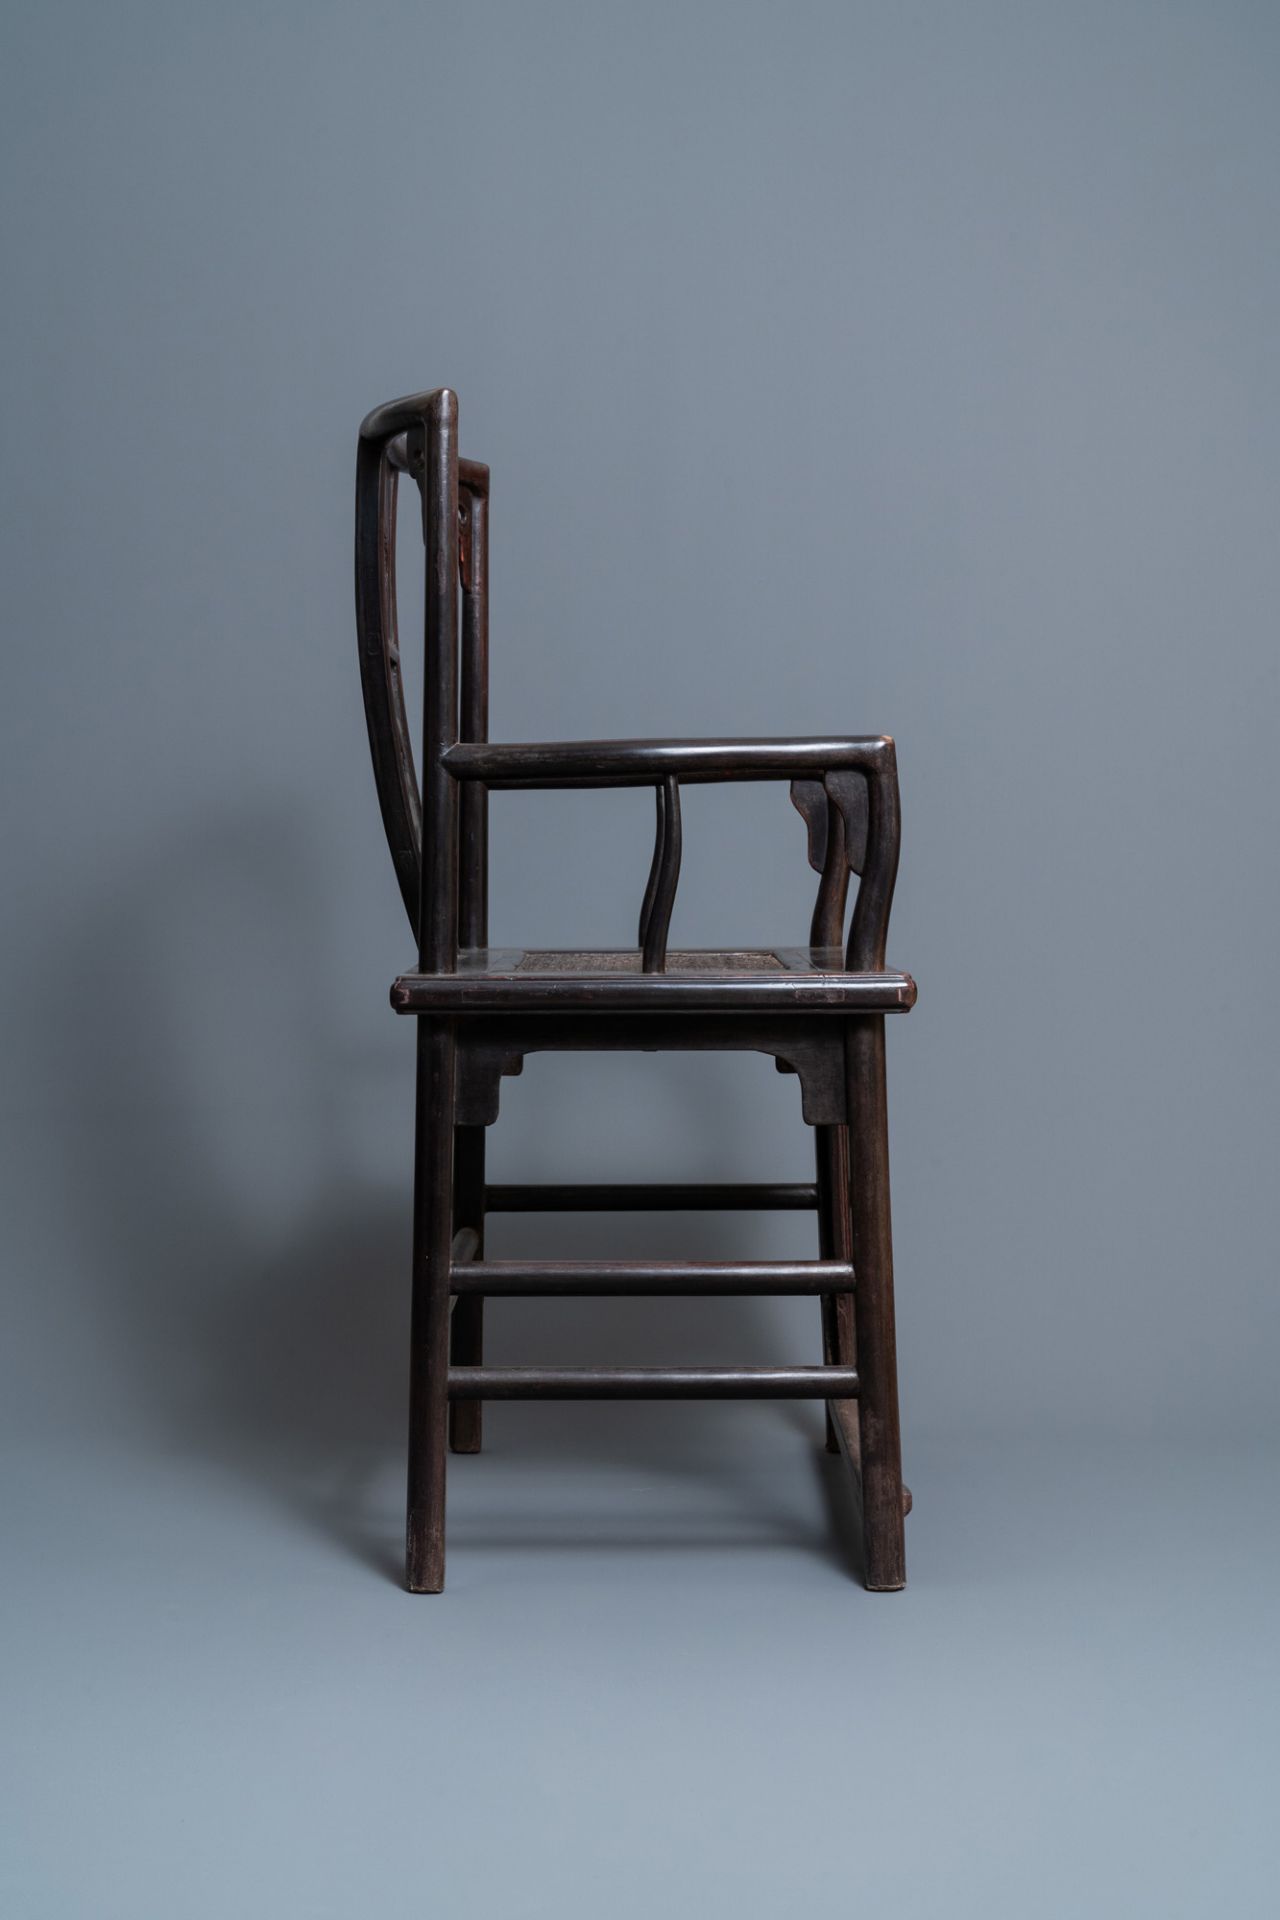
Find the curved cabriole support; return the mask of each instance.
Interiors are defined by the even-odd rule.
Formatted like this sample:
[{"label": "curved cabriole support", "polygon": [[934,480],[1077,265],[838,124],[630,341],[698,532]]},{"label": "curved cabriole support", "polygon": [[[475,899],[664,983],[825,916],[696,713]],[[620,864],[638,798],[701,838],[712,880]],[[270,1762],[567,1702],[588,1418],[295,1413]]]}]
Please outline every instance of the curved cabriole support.
[{"label": "curved cabriole support", "polygon": [[828,832],[828,803],[822,779],[798,778],[790,782],[790,800],[805,822],[807,831],[809,864],[819,875],[823,872],[826,860]]},{"label": "curved cabriole support", "polygon": [[827,774],[824,783],[833,825],[843,838],[843,856],[847,872],[862,875],[866,863],[869,822],[868,775],[856,770],[840,769]]},{"label": "curved cabriole support", "polygon": [[810,945],[817,949],[841,945],[850,872],[861,876],[845,960],[849,971],[882,971],[889,915],[897,869],[900,823],[894,742],[886,737],[875,742],[873,759],[867,770],[844,768],[829,772],[821,779],[796,779],[791,782],[791,800],[807,824],[809,864],[822,876],[810,931]]},{"label": "curved cabriole support", "polygon": [[842,945],[850,873],[861,873],[865,864],[868,820],[867,779],[859,770],[839,769],[816,779],[802,779],[791,782],[791,800],[807,824],[809,863],[821,878],[810,929],[810,945],[814,948],[833,949]]},{"label": "curved cabriole support", "polygon": [[846,853],[845,815],[828,789],[830,775],[826,785],[823,779],[796,779],[791,782],[790,799],[807,824],[809,864],[821,877],[808,939],[812,948],[830,948],[842,945],[850,866]]},{"label": "curved cabriole support", "polygon": [[641,911],[639,930],[643,972],[665,972],[668,935],[681,864],[682,836],[678,780],[670,776],[656,790],[656,824],[654,853]]},{"label": "curved cabriole support", "polygon": [[846,968],[851,972],[883,972],[889,920],[898,866],[901,823],[895,744],[890,736],[880,740],[865,779],[867,804],[866,849],[846,952]]},{"label": "curved cabriole support", "polygon": [[810,946],[817,948],[837,948],[842,944],[851,866],[846,853],[847,839],[843,814],[824,794],[824,804],[828,809],[827,843],[810,931]]}]

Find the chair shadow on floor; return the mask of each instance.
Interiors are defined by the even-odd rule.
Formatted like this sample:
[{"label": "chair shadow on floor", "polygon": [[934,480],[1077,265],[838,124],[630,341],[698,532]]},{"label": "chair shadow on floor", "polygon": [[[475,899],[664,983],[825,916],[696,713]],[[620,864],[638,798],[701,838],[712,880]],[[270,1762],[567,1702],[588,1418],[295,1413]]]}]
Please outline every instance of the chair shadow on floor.
[{"label": "chair shadow on floor", "polygon": [[[401,1510],[405,1442],[413,1052],[407,1025],[382,1012],[384,976],[348,980],[325,936],[324,893],[313,837],[286,813],[260,809],[212,822],[200,843],[160,844],[130,886],[126,875],[93,907],[95,996],[88,1008],[75,997],[67,945],[45,955],[42,978],[70,1010],[60,1037],[79,1112],[65,1124],[66,1191],[106,1334],[106,1393],[148,1447],[215,1466],[246,1492],[398,1584],[402,1577]],[[488,1409],[487,1454],[458,1462],[451,1519],[458,1552],[531,1541],[624,1549],[696,1546],[690,1520],[667,1524],[660,1499],[638,1513],[611,1498],[566,1529],[551,1506],[470,1504],[486,1461],[531,1500],[582,1465],[685,1487],[696,1477],[716,1547],[804,1549],[847,1570],[857,1557],[840,1463],[822,1453],[822,1412],[808,1404],[751,1407]],[[495,1361],[553,1358],[565,1364],[729,1359],[756,1366],[803,1357],[778,1345],[798,1337],[818,1357],[816,1301],[578,1302],[490,1304],[490,1348]],[[713,1259],[748,1251],[757,1216],[619,1216],[496,1223],[491,1252],[661,1254]],[[684,1178],[735,1177],[735,1147],[746,1143],[705,1056],[667,1059],[664,1097],[715,1146],[716,1165],[684,1167]],[[776,1474],[751,1475],[736,1442],[749,1419],[755,1444],[804,1445],[817,1455],[821,1502],[802,1472],[798,1511],[779,1500]],[[539,1069],[531,1060],[516,1096],[502,1095],[513,1144],[499,1178],[538,1177],[515,1160],[524,1146],[540,1154]],[[385,1040],[353,1039],[371,1002],[379,1007]],[[810,1250],[812,1217],[786,1216],[796,1252]],[[782,1080],[791,1128],[805,1150],[794,1079]],[[386,951],[394,963],[400,929],[388,911]]]}]

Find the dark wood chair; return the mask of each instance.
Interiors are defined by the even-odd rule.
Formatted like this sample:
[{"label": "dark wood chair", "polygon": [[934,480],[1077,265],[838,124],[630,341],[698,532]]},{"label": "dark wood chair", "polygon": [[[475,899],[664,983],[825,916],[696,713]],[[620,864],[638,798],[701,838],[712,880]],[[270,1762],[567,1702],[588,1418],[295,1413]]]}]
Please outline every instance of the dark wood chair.
[{"label": "dark wood chair", "polygon": [[[440,1592],[444,1583],[446,1450],[478,1451],[484,1399],[809,1397],[826,1401],[828,1447],[846,1453],[861,1511],[866,1586],[891,1591],[905,1584],[903,1517],[911,1502],[901,1480],[886,1115],[884,1016],[913,1006],[914,981],[885,967],[886,936],[899,852],[899,804],[894,742],[889,736],[504,744],[488,742],[488,468],[458,455],[458,399],[447,388],[399,400],[370,413],[360,428],[356,504],[356,602],[365,710],[384,827],[417,947],[417,965],[393,983],[392,1007],[417,1020],[417,1081],[406,1582],[412,1591]],[[816,1170],[812,1185],[487,1185],[484,1130],[497,1118],[500,1082],[534,1050],[746,1049],[767,1053],[798,1077],[804,1120],[815,1130]],[[635,949],[616,952],[490,950],[487,933],[487,795],[493,788],[651,787],[658,823]],[[506,1368],[482,1362],[485,1297],[811,1294],[820,1297],[824,1365],[765,1368]],[[786,780],[807,827],[809,860],[820,876],[808,945],[739,952],[667,952],[667,937],[681,859],[680,788],[687,782]],[[485,1215],[494,1212],[704,1208],[807,1209],[817,1211],[818,1259],[711,1263],[489,1261],[484,1252]],[[402,472],[420,488],[425,556],[425,709],[420,790],[404,701],[396,618],[395,499]],[[860,877],[846,941],[844,928],[850,872]]]}]

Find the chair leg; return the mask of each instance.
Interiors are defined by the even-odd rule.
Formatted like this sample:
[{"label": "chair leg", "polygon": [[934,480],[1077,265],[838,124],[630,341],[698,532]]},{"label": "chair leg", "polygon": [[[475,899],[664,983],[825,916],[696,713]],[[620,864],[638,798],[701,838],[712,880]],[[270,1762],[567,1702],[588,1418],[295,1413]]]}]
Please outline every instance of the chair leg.
[{"label": "chair leg", "polygon": [[866,1016],[849,1022],[845,1030],[852,1248],[855,1275],[854,1314],[860,1388],[858,1401],[865,1582],[870,1590],[895,1590],[905,1586],[904,1497],[901,1469],[894,1306],[883,1016]]},{"label": "chair leg", "polygon": [[[454,1197],[455,1231],[470,1227],[479,1235],[475,1258],[483,1259],[484,1247],[486,1127],[460,1125],[455,1132]],[[463,1294],[454,1303],[451,1320],[451,1363],[456,1366],[482,1366],[484,1296]],[[455,1453],[475,1454],[482,1450],[482,1400],[456,1400],[449,1408],[449,1445]]]},{"label": "chair leg", "polygon": [[[820,1259],[851,1260],[848,1201],[849,1173],[847,1128],[822,1124],[814,1128]],[[824,1364],[846,1366],[856,1365],[852,1297],[848,1294],[830,1294],[821,1298],[823,1353]],[[833,1454],[840,1450],[829,1406],[826,1413],[826,1449]]]},{"label": "chair leg", "polygon": [[456,1040],[451,1022],[423,1018],[418,1025],[413,1274],[410,1346],[410,1387],[406,1567],[407,1587],[414,1592],[443,1591],[445,1562],[445,1480],[447,1431],[450,1270],[452,1232]]}]

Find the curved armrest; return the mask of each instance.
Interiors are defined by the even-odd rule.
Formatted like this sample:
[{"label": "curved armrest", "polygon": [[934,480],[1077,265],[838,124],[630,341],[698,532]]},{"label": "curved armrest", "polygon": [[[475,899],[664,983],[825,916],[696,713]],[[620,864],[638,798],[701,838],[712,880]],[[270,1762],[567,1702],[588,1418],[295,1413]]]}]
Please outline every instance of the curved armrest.
[{"label": "curved armrest", "polygon": [[895,741],[888,735],[794,739],[597,741],[569,743],[460,743],[445,750],[440,763],[452,777],[498,789],[653,786],[660,790],[658,838],[642,922],[642,945],[653,946],[653,898],[661,871],[672,867],[672,853],[663,847],[664,820],[678,822],[678,784],[778,779],[822,783],[839,830],[826,835],[822,860],[824,887],[815,921],[831,922],[833,896],[838,893],[842,915],[844,897],[837,880],[840,862],[861,875],[846,952],[846,966],[853,972],[883,972],[889,917],[899,858],[900,814]]},{"label": "curved armrest", "polygon": [[889,736],[844,737],[595,741],[566,743],[461,743],[446,750],[441,764],[457,779],[482,781],[492,789],[507,788],[652,785],[673,776],[682,782],[718,782],[817,777],[846,768],[877,775],[894,762],[894,743]]}]

